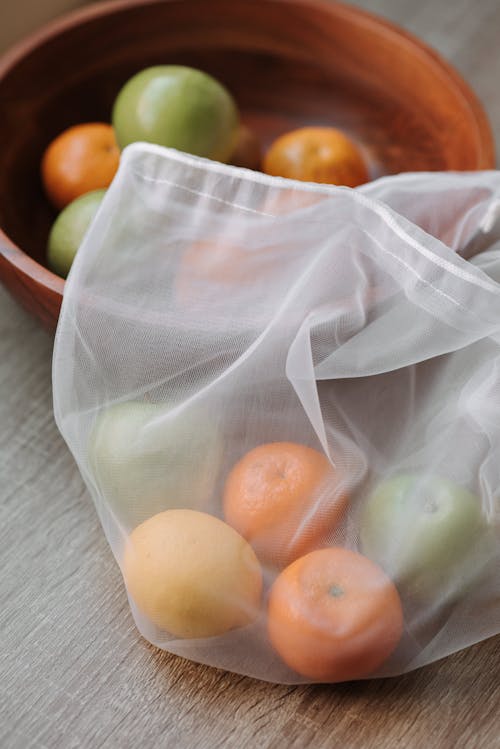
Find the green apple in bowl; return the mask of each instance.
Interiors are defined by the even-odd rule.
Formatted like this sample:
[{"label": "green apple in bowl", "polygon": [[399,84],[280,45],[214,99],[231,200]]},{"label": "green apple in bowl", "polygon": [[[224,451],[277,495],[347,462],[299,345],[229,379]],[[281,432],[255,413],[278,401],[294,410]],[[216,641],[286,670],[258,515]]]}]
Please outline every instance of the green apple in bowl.
[{"label": "green apple in bowl", "polygon": [[132,401],[112,405],[100,412],[95,421],[88,442],[88,464],[98,491],[124,525],[130,529],[160,511],[175,508],[206,509],[210,501],[218,474],[222,452],[222,442],[212,421],[201,407],[173,408],[164,405]]},{"label": "green apple in bowl", "polygon": [[123,86],[114,103],[112,118],[118,144],[122,148],[136,141],[148,142],[224,162],[228,161],[234,150],[238,135],[239,116],[235,102],[225,87],[211,76],[199,70],[180,65],[161,65],[148,68],[136,74]]},{"label": "green apple in bowl", "polygon": [[59,275],[65,278],[69,272],[75,256],[89,227],[95,216],[105,194],[106,190],[100,189],[85,194],[77,198],[65,207],[58,216],[53,225],[49,236],[47,252],[49,267]]},{"label": "green apple in bowl", "polygon": [[401,592],[414,600],[445,599],[461,595],[486,562],[489,546],[485,541],[488,537],[488,527],[482,512],[480,499],[468,490],[444,478],[433,476],[399,475],[382,482],[367,501],[361,513],[360,528],[360,539],[363,552],[382,566],[398,586]]}]

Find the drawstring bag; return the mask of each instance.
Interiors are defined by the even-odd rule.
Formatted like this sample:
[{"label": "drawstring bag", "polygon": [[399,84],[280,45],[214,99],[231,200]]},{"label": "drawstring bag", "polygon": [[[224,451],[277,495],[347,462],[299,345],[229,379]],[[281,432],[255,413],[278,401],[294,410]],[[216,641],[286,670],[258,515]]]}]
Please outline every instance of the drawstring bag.
[{"label": "drawstring bag", "polygon": [[193,660],[275,683],[333,682],[404,673],[500,632],[499,534],[500,516],[500,243],[496,243],[500,182],[498,173],[411,175],[383,179],[356,190],[280,180],[143,143],[125,149],[120,168],[78,253],[67,282],[54,350],[53,379],[55,420],[82,473],[123,576],[133,614],[141,634],[156,646]]},{"label": "drawstring bag", "polygon": [[500,201],[498,172],[486,171],[467,173],[456,173],[452,172],[403,174],[379,179],[359,187],[362,192],[383,202],[443,242],[464,257],[469,258],[487,249],[500,239]]}]

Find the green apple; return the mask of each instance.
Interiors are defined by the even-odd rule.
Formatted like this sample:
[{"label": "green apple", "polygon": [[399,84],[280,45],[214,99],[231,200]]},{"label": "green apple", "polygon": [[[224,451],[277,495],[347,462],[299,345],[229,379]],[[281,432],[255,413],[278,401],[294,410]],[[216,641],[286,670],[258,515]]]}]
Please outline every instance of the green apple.
[{"label": "green apple", "polygon": [[481,550],[488,527],[483,516],[479,498],[467,490],[443,478],[400,475],[381,483],[367,502],[361,514],[360,540],[363,552],[383,567],[404,593],[418,600],[438,597],[442,599],[460,594],[485,560],[481,560]]},{"label": "green apple", "polygon": [[66,206],[59,215],[53,225],[49,236],[47,253],[49,267],[65,279],[69,271],[77,251],[87,231],[95,216],[104,196],[106,190],[100,189],[85,194],[79,197]]},{"label": "green apple", "polygon": [[174,508],[206,509],[211,497],[217,477],[222,453],[222,445],[212,422],[200,407],[175,411],[167,406],[141,402],[126,402],[110,406],[98,415],[91,431],[88,444],[88,463],[96,485],[105,500],[125,526],[132,528],[149,517],[163,510]]},{"label": "green apple", "polygon": [[207,73],[184,66],[164,65],[145,69],[131,78],[120,91],[113,107],[112,120],[118,144],[122,148],[136,141],[149,142],[224,162],[229,159],[236,143],[239,120],[236,104],[226,88]]}]

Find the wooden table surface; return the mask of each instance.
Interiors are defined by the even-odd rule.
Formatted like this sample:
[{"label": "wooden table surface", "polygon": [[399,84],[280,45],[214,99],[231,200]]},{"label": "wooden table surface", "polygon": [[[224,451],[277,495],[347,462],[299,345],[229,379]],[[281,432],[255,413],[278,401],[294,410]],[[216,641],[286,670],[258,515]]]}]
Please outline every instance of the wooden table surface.
[{"label": "wooden table surface", "polygon": [[[500,746],[500,636],[404,677],[349,685],[300,687],[274,686],[190,663],[155,649],[139,637],[132,620],[121,579],[75,465],[53,422],[51,395],[51,339],[0,288],[0,748],[108,747],[148,749],[152,747],[285,747],[344,748],[493,749]],[[500,1],[493,0],[365,0],[358,4],[396,20],[434,45],[460,69],[484,101],[500,145]]]}]

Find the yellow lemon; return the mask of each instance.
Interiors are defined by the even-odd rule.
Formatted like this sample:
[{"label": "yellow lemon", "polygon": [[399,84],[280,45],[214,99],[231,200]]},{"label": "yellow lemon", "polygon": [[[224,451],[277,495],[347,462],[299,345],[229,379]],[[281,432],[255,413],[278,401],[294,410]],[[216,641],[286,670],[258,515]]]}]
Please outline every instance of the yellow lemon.
[{"label": "yellow lemon", "polygon": [[258,613],[262,589],[262,572],[256,556],[249,544],[229,525],[209,514],[187,509],[173,509],[156,514],[134,529],[126,545],[123,562],[123,572],[128,591],[140,611],[148,617],[155,625],[177,637],[188,638],[201,638],[219,635],[231,629],[244,626],[254,620]]}]

